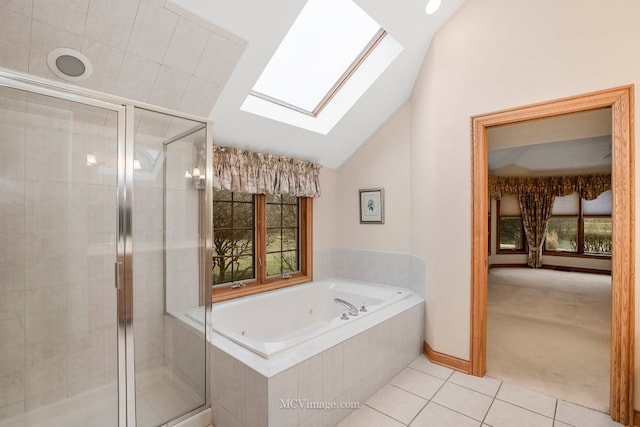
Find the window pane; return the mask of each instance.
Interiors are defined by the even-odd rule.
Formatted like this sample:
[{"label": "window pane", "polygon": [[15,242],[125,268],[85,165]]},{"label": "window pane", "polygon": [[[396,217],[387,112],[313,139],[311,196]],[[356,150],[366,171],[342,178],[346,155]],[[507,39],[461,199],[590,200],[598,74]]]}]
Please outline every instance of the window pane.
[{"label": "window pane", "polygon": [[[251,279],[255,277],[254,259],[255,241],[255,207],[253,194],[233,193],[222,191],[214,191],[217,197],[226,201],[213,201],[213,250],[214,254],[213,263],[213,276],[214,284],[222,284],[240,280]],[[247,201],[238,201],[238,199]]]},{"label": "window pane", "polygon": [[298,223],[298,208],[297,204],[295,205],[282,205],[282,227],[297,227]]},{"label": "window pane", "polygon": [[612,244],[612,219],[610,218],[584,218],[584,253],[611,254]]},{"label": "window pane", "polygon": [[310,0],[306,4],[255,84],[253,90],[308,111],[313,111],[318,104],[355,60],[381,27],[354,2],[338,0]]},{"label": "window pane", "polygon": [[238,201],[253,202],[254,196],[254,195],[249,193],[235,192],[237,193],[233,193],[233,199],[234,201]]},{"label": "window pane", "polygon": [[546,232],[545,249],[549,250],[569,252],[577,252],[578,221],[578,217],[552,217],[549,222]]},{"label": "window pane", "polygon": [[268,252],[278,252],[282,250],[282,246],[281,229],[280,228],[276,229],[267,229],[266,250]]},{"label": "window pane", "polygon": [[587,201],[586,199],[584,202],[584,210],[583,208],[584,215],[610,215],[612,212],[612,194],[611,190],[607,190],[599,195],[595,200]]},{"label": "window pane", "polygon": [[214,201],[213,206],[213,222],[214,232],[216,232],[222,228],[230,228],[232,225],[233,216],[232,215],[232,202],[218,202]]},{"label": "window pane", "polygon": [[298,262],[298,255],[297,251],[287,251],[282,253],[282,273],[291,273],[299,271]]},{"label": "window pane", "polygon": [[280,228],[282,225],[282,217],[281,219],[282,211],[282,206],[279,204],[269,204],[268,202],[266,209],[266,226],[269,228]]},{"label": "window pane", "polygon": [[254,228],[255,221],[254,204],[252,203],[238,202],[233,205],[234,212],[233,213],[233,228]]},{"label": "window pane", "polygon": [[297,205],[298,203],[298,197],[293,195],[286,194],[281,196],[282,198],[282,203],[285,204]]},{"label": "window pane", "polygon": [[298,250],[298,228],[290,228],[288,229],[282,229],[282,250]]},{"label": "window pane", "polygon": [[270,276],[282,274],[282,252],[276,252],[278,253],[267,254],[266,258],[267,268],[267,276]]},{"label": "window pane", "polygon": [[522,250],[524,247],[524,239],[522,227],[522,219],[519,217],[506,217],[500,218],[500,237],[499,250]]},{"label": "window pane", "polygon": [[216,201],[231,201],[232,199],[232,194],[230,191],[226,190],[220,190],[214,189],[213,192],[213,200]]},{"label": "window pane", "polygon": [[238,231],[233,231],[233,255],[252,255],[254,247],[254,234],[253,230],[242,230]]}]

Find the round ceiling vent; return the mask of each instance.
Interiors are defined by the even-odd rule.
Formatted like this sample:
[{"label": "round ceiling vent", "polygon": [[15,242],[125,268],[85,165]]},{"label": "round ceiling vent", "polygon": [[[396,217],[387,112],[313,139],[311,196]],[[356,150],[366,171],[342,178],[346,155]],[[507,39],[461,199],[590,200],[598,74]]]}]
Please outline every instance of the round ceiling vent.
[{"label": "round ceiling vent", "polygon": [[47,57],[48,66],[55,75],[63,79],[74,82],[86,80],[91,75],[93,68],[89,59],[82,53],[70,48],[56,48],[49,53]]}]

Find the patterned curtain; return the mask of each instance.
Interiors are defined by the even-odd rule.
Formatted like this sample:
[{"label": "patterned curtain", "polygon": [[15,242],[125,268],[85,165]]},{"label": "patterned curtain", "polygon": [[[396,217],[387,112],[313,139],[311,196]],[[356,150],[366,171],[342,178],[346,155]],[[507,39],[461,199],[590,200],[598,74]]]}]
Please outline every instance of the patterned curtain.
[{"label": "patterned curtain", "polygon": [[320,197],[319,171],[321,166],[315,163],[268,154],[252,152],[237,148],[213,146],[213,188],[257,194],[287,194],[299,197]]},{"label": "patterned curtain", "polygon": [[548,223],[551,216],[555,195],[548,193],[527,193],[518,195],[518,199],[521,211],[525,234],[529,249],[527,262],[529,267],[534,268],[542,268],[541,258],[543,245],[545,240],[545,234]]},{"label": "patterned curtain", "polygon": [[555,196],[566,196],[576,191],[582,199],[594,200],[603,192],[611,189],[611,174],[604,174],[569,176],[529,177],[509,177],[497,176],[489,174],[489,195],[497,199],[507,194],[516,195],[519,201],[527,242],[529,247],[528,260],[529,267],[538,268],[542,267],[541,260],[542,250],[545,238],[545,233],[552,211]]},{"label": "patterned curtain", "polygon": [[583,198],[587,200],[592,200],[598,197],[598,195],[607,190],[611,189],[611,174],[606,174],[567,176],[533,177],[510,177],[497,176],[489,174],[489,195],[499,200],[503,194],[507,194],[518,195],[532,193],[543,193],[552,194],[556,196],[566,196],[576,191]]}]

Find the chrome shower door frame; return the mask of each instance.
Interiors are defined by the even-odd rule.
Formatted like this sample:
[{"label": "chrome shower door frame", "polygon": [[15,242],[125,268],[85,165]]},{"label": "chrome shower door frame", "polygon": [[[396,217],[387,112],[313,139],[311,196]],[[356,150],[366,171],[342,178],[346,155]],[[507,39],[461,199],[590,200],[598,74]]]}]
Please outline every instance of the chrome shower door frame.
[{"label": "chrome shower door frame", "polygon": [[[205,118],[160,107],[71,85],[54,82],[31,75],[0,67],[0,86],[117,112],[117,175],[116,254],[114,286],[117,290],[118,422],[119,427],[136,427],[136,409],[133,318],[133,243],[132,224],[134,169],[134,113],[137,108],[153,111],[171,116],[200,122],[206,130],[206,171],[205,210],[202,214],[207,218],[206,236],[202,239],[208,259],[211,259],[212,236],[212,180],[212,146],[213,142],[211,121]],[[167,424],[173,425],[209,407],[210,397],[210,385],[206,380],[205,399],[204,405]],[[205,312],[205,324],[209,325],[211,308],[211,290],[208,286],[206,295]],[[209,346],[207,343],[205,373],[208,379],[210,354]],[[205,268],[205,276],[211,284],[211,269]],[[209,336],[208,327],[205,327],[205,342]]]}]

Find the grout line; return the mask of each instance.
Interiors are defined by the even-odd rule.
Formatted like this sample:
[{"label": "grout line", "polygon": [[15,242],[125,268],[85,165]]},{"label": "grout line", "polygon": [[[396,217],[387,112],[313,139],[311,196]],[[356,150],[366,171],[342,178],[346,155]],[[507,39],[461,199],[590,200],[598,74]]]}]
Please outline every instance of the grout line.
[{"label": "grout line", "polygon": [[496,397],[495,400],[499,400],[500,401],[511,405],[528,411],[545,417],[554,420],[555,418],[555,413],[557,405],[557,399],[555,399],[556,401],[554,408],[554,415],[552,416],[547,415],[536,411],[530,408],[501,398]]},{"label": "grout line", "polygon": [[388,414],[381,411],[371,406],[364,403],[364,406],[366,406],[375,411],[381,414],[398,422],[402,424],[403,425],[407,426],[409,424],[406,424],[403,422],[393,417]]},{"label": "grout line", "polygon": [[481,421],[481,425],[486,423],[485,422],[486,418],[496,400],[498,394],[503,384],[503,383],[501,380],[500,383],[495,395],[492,400],[491,405],[490,403],[489,407],[485,413],[485,414],[482,420]]}]

